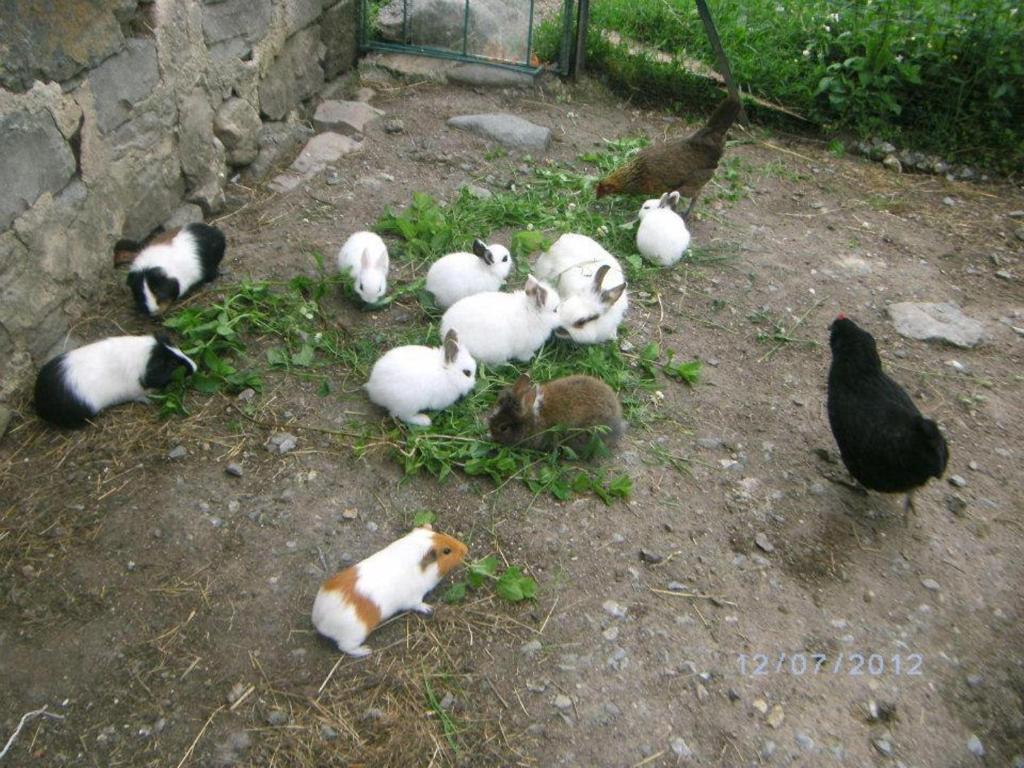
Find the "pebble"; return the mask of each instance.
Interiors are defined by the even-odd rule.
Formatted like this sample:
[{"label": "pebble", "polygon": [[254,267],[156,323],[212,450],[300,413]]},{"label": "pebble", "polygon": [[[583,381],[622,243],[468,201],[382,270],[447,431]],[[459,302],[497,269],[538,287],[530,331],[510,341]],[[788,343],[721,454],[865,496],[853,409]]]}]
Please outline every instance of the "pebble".
[{"label": "pebble", "polygon": [[240,402],[247,402],[253,399],[256,394],[255,390],[251,388],[245,388],[236,396],[236,400]]},{"label": "pebble", "polygon": [[572,701],[566,694],[559,694],[554,697],[553,704],[556,708],[564,711],[572,708]]},{"label": "pebble", "polygon": [[642,562],[650,564],[656,564],[661,562],[665,559],[663,556],[646,549],[641,548],[639,552],[639,557]]},{"label": "pebble", "polygon": [[1024,241],[1024,227],[1018,227],[1015,231],[1015,235],[1019,240]]},{"label": "pebble", "polygon": [[244,684],[239,682],[234,685],[227,694],[227,699],[228,703],[232,704],[239,699],[246,689]]},{"label": "pebble", "polygon": [[346,520],[353,520],[357,519],[359,514],[357,509],[351,508],[347,508],[341,512],[341,517]]},{"label": "pebble", "polygon": [[967,685],[972,688],[976,688],[982,685],[984,679],[982,675],[975,673],[967,675],[966,680]]},{"label": "pebble", "polygon": [[967,482],[965,478],[958,474],[950,475],[948,482],[955,487],[962,488],[967,486]]},{"label": "pebble", "polygon": [[695,691],[697,699],[701,702],[706,702],[710,698],[710,694],[704,685],[698,683],[695,687]]},{"label": "pebble", "polygon": [[688,587],[684,584],[677,581],[670,581],[667,585],[667,589],[671,591],[682,592],[688,591]]},{"label": "pebble", "polygon": [[768,709],[767,703],[764,699],[758,698],[753,701],[752,704],[753,707],[762,714],[767,713]]},{"label": "pebble", "polygon": [[785,717],[784,711],[781,705],[777,704],[772,707],[772,708],[767,718],[768,725],[773,728],[779,728],[783,722]]},{"label": "pebble", "polygon": [[891,756],[894,750],[893,745],[890,739],[882,737],[872,739],[872,744],[878,752],[884,756]]},{"label": "pebble", "polygon": [[771,740],[766,740],[762,746],[760,753],[761,757],[766,760],[770,759],[773,756],[776,749],[776,743]]},{"label": "pebble", "polygon": [[814,746],[814,740],[808,735],[801,731],[796,731],[794,738],[799,747],[805,750],[813,750]]},{"label": "pebble", "polygon": [[273,709],[268,714],[266,718],[267,723],[272,726],[278,726],[286,724],[289,720],[288,714],[282,710],[278,709]]},{"label": "pebble", "polygon": [[330,741],[336,740],[338,736],[338,732],[335,729],[323,723],[320,727],[320,734],[323,739]]},{"label": "pebble", "polygon": [[442,710],[447,711],[451,711],[454,707],[456,703],[456,700],[453,694],[449,692],[447,692],[441,701],[439,705]]},{"label": "pebble", "polygon": [[384,121],[383,128],[386,133],[393,134],[402,133],[405,129],[404,122],[398,118],[392,118]]},{"label": "pebble", "polygon": [[167,454],[167,458],[173,460],[177,460],[183,458],[187,455],[187,451],[184,446],[178,445],[171,449]]},{"label": "pebble", "polygon": [[967,750],[973,755],[980,758],[985,755],[985,749],[980,739],[975,734],[971,734],[967,742]]},{"label": "pebble", "polygon": [[601,633],[604,639],[610,642],[614,641],[618,638],[619,634],[619,626],[612,626],[606,629]]},{"label": "pebble", "polygon": [[945,498],[945,502],[948,510],[953,514],[957,516],[963,516],[967,506],[966,500],[962,497],[956,494],[948,494]]},{"label": "pebble", "polygon": [[525,655],[530,656],[534,655],[542,649],[542,643],[538,640],[532,640],[520,646],[520,652]]},{"label": "pebble", "polygon": [[774,547],[765,533],[759,533],[755,535],[755,543],[758,548],[767,553],[771,553],[774,551]]},{"label": "pebble", "polygon": [[243,469],[241,465],[236,463],[228,463],[225,468],[225,473],[230,476],[237,477],[242,477],[243,473]]},{"label": "pebble", "polygon": [[883,166],[888,169],[897,173],[902,173],[902,165],[899,160],[895,155],[891,154],[886,156],[882,162]]},{"label": "pebble", "polygon": [[948,196],[944,197],[942,201],[944,205],[951,206],[955,206],[957,201],[953,198]]},{"label": "pebble", "polygon": [[675,737],[670,740],[669,744],[672,751],[679,759],[688,759],[693,756],[693,752],[684,739],[680,737]]},{"label": "pebble", "polygon": [[627,614],[628,608],[612,600],[607,600],[602,605],[604,611],[615,618],[624,619]]},{"label": "pebble", "polygon": [[933,579],[929,578],[921,579],[921,583],[923,587],[931,591],[939,591],[940,587],[939,583]]},{"label": "pebble", "polygon": [[297,438],[292,434],[285,432],[281,432],[272,434],[266,445],[268,451],[272,453],[284,454],[294,449],[297,444]]}]

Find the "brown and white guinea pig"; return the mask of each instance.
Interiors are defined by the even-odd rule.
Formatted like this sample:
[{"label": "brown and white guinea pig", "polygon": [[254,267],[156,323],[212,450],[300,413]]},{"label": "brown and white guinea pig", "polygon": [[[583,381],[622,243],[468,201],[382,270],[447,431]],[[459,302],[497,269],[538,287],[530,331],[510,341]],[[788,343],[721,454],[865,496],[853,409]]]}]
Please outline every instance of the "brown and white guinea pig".
[{"label": "brown and white guinea pig", "polygon": [[174,301],[185,295],[196,286],[214,280],[225,252],[225,237],[219,229],[202,223],[192,223],[178,230],[172,230],[159,236],[144,247],[129,241],[119,241],[115,248],[117,260],[126,252],[137,251],[129,270],[127,281],[139,309],[152,317],[164,313]]},{"label": "brown and white guinea pig", "polygon": [[540,449],[551,448],[561,440],[577,451],[582,451],[590,441],[590,434],[586,433],[565,436],[563,431],[586,429],[604,425],[609,429],[600,436],[607,446],[615,446],[625,429],[620,403],[614,391],[604,382],[592,376],[576,375],[560,378],[542,385],[535,384],[525,372],[517,380],[512,387],[505,390],[499,397],[497,410],[490,418],[489,427],[493,439],[501,444],[523,446]]},{"label": "brown and white guinea pig", "polygon": [[469,552],[467,546],[453,537],[434,532],[428,525],[416,529],[362,561],[336,574],[324,582],[317,595],[312,610],[312,622],[319,632],[335,641],[340,650],[355,657],[367,656],[372,651],[362,642],[383,621],[400,612],[412,610],[429,615],[433,609],[422,599],[450,571],[458,566]]},{"label": "brown and white guinea pig", "polygon": [[187,376],[195,372],[196,364],[162,335],[112,337],[60,354],[44,364],[37,377],[34,393],[34,406],[40,417],[60,426],[72,428],[84,426],[86,422],[108,407],[131,401],[148,402],[147,390],[161,389],[167,385],[178,368],[184,367]]}]

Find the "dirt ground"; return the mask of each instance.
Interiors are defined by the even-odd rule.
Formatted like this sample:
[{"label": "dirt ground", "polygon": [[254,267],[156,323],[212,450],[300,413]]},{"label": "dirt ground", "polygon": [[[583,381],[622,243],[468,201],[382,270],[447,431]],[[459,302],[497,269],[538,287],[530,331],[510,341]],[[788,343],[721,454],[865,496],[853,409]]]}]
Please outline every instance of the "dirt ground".
[{"label": "dirt ground", "polygon": [[[62,717],[28,722],[2,764],[22,766],[346,765],[573,766],[1003,766],[1024,764],[1024,536],[1022,458],[1024,341],[1002,318],[1024,326],[1020,229],[1024,194],[1012,185],[951,183],[936,177],[897,175],[862,159],[832,156],[820,142],[735,130],[733,180],[717,179],[693,228],[694,242],[733,254],[725,263],[668,270],[656,296],[633,302],[627,322],[632,343],[651,341],[706,362],[702,383],[691,389],[667,380],[653,403],[665,417],[651,430],[633,430],[608,466],[633,477],[633,498],[607,506],[590,496],[563,502],[469,478],[408,477],[382,452],[357,460],[345,438],[316,430],[381,418],[352,380],[339,381],[331,398],[317,397],[315,383],[281,376],[258,397],[259,423],[239,419],[231,398],[193,396],[191,417],[158,421],[155,410],[131,405],[104,414],[93,428],[68,434],[41,426],[25,401],[0,447],[0,737],[5,741],[24,712],[44,706]],[[488,143],[444,126],[456,114],[506,110],[552,128],[556,139],[545,158],[570,161],[608,138],[672,133],[685,127],[661,114],[635,111],[594,84],[524,92],[484,91],[425,83],[378,83],[373,103],[404,122],[402,134],[371,127],[363,151],[290,193],[237,189],[241,207],[219,218],[230,242],[224,281],[310,272],[310,250],[332,255],[350,231],[372,226],[386,205],[403,206],[417,189],[448,199],[462,183],[503,185],[523,162],[517,154],[485,160]],[[536,602],[516,607],[485,597],[394,620],[370,638],[370,658],[350,660],[313,632],[308,613],[324,569],[362,558],[402,533],[418,509],[436,510],[440,529],[464,539],[478,557],[493,551],[528,568],[540,585]],[[935,481],[917,496],[918,515],[904,528],[899,498],[860,495],[828,478],[841,476],[824,408],[828,323],[841,310],[875,333],[888,369],[945,429],[961,488]],[[988,327],[989,341],[971,351],[899,338],[884,313],[888,302],[953,301]],[[132,311],[121,274],[111,272],[109,298],[73,330],[80,339],[150,327]],[[337,300],[338,323],[352,327],[417,319],[408,307],[363,313]],[[752,318],[777,317],[808,343],[765,344]],[[263,446],[276,428],[298,435],[298,448],[280,457]],[[224,473],[232,460],[245,468],[242,478]]]}]

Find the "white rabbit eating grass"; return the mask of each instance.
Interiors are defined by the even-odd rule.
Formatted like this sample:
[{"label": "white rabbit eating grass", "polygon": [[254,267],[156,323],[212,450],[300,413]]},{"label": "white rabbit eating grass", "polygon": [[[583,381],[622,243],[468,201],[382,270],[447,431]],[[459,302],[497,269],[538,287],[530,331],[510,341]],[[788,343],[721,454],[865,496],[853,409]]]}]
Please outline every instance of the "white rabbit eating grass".
[{"label": "white rabbit eating grass", "polygon": [[447,310],[441,319],[441,332],[446,334],[449,330],[456,329],[461,344],[465,345],[475,360],[488,364],[501,364],[513,359],[527,362],[545,342],[559,323],[559,296],[555,290],[530,275],[527,280],[524,289],[510,293],[494,292],[479,293],[460,300]]},{"label": "white rabbit eating grass", "polygon": [[512,258],[507,248],[498,244],[487,245],[480,238],[473,242],[473,253],[457,252],[442,257],[431,265],[426,278],[426,289],[433,295],[439,307],[448,308],[460,299],[479,293],[499,290],[512,268]]},{"label": "white rabbit eating grass", "polygon": [[678,192],[665,193],[660,199],[647,200],[642,206],[638,214],[640,221],[636,237],[637,248],[643,257],[653,263],[664,267],[671,266],[678,262],[689,247],[691,236],[684,219],[674,210],[680,196]]},{"label": "white rabbit eating grass", "polygon": [[465,346],[460,345],[458,334],[452,329],[445,334],[443,346],[438,348],[416,345],[401,346],[390,350],[375,362],[365,388],[371,401],[387,409],[391,416],[418,426],[430,426],[431,419],[423,410],[439,410],[447,407],[472,390],[475,383],[476,363]]},{"label": "white rabbit eating grass", "polygon": [[379,303],[387,292],[387,277],[389,269],[389,258],[386,245],[380,237],[373,232],[361,231],[353,234],[349,237],[339,251],[337,258],[338,269],[342,272],[346,271],[352,276],[356,293],[367,304]]}]

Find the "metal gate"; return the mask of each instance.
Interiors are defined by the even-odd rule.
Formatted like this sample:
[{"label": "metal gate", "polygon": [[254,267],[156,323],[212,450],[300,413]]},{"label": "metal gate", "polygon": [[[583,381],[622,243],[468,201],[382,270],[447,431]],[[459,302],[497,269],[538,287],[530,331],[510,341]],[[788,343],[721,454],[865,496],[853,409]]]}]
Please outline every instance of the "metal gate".
[{"label": "metal gate", "polygon": [[[536,0],[369,0],[360,0],[359,49],[415,54],[458,61],[482,63],[534,74],[544,68],[535,51]],[[569,73],[572,42],[574,0],[562,0],[561,20],[557,20],[561,33],[556,68],[563,75]]]}]

